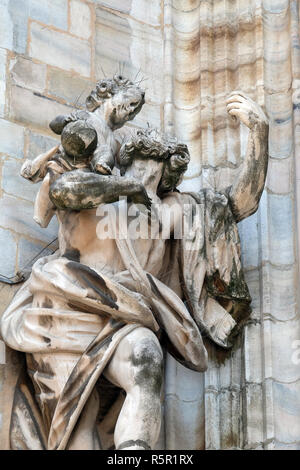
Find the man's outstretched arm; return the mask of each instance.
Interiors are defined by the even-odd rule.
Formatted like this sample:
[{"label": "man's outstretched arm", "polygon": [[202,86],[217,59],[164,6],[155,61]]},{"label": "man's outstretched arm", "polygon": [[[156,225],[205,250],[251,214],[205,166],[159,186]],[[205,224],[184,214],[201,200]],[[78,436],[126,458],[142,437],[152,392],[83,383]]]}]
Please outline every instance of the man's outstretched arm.
[{"label": "man's outstretched arm", "polygon": [[58,177],[53,177],[50,185],[49,196],[56,208],[64,210],[79,210],[95,208],[104,203],[112,203],[118,201],[120,197],[126,196],[136,203],[143,204],[149,209],[152,202],[147,195],[146,191],[142,184],[131,178],[122,177],[111,175],[102,175],[91,172],[77,169],[63,174]]},{"label": "man's outstretched arm", "polygon": [[249,135],[246,155],[240,172],[236,180],[231,187],[229,191],[229,197],[234,216],[238,222],[254,213],[257,209],[264,188],[268,164],[268,120],[260,106],[242,92],[236,91],[231,94],[227,101],[227,110],[230,115],[240,119],[250,130]]}]

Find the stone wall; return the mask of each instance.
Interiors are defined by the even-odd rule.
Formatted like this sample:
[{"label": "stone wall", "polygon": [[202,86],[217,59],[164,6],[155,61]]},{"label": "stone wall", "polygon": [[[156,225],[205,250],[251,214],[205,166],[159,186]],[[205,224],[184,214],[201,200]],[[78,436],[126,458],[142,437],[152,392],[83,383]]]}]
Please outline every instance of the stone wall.
[{"label": "stone wall", "polygon": [[[245,128],[226,116],[225,97],[235,89],[241,89],[264,106],[270,119],[270,162],[267,185],[258,212],[240,225],[244,265],[253,300],[253,314],[239,342],[228,358],[220,362],[215,351],[210,351],[210,369],[205,375],[186,370],[168,356],[166,364],[165,419],[158,447],[171,449],[300,448],[300,367],[295,358],[296,340],[300,341],[300,328],[298,302],[298,251],[300,223],[296,213],[300,203],[300,171],[298,149],[300,145],[300,82],[299,1],[292,0],[0,0],[3,26],[0,33],[0,274],[11,278],[56,237],[56,225],[53,221],[47,230],[40,229],[32,220],[33,201],[38,188],[17,176],[24,157],[32,157],[56,143],[55,137],[48,128],[49,121],[56,115],[81,105],[97,78],[120,70],[146,87],[146,104],[132,125],[144,126],[149,123],[175,134],[189,145],[192,160],[182,189],[196,190],[205,186],[222,188],[231,183],[243,160],[247,134]],[[8,403],[2,399],[14,380],[19,359],[8,350],[9,368],[1,366],[0,410],[3,414],[1,445],[7,447]],[[1,312],[9,301],[15,289],[2,284],[0,288]]]}]

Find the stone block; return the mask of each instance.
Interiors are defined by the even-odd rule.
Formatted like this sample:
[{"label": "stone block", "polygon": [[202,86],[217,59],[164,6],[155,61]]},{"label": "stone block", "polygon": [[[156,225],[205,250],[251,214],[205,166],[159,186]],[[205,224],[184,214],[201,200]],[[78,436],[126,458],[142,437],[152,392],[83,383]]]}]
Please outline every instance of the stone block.
[{"label": "stone block", "polygon": [[8,154],[14,157],[23,158],[24,152],[24,128],[16,124],[0,118],[0,152],[3,153]]},{"label": "stone block", "polygon": [[288,91],[290,92],[282,93],[266,94],[265,101],[266,108],[270,122],[269,137],[269,152],[271,157],[280,159],[291,156],[293,149],[293,134],[292,115],[293,111],[292,100],[292,91]]},{"label": "stone block", "polygon": [[0,48],[0,117],[4,116],[5,109],[6,95],[6,69],[7,51],[4,49]]},{"label": "stone block", "polygon": [[299,381],[295,383],[289,384],[274,383],[273,387],[274,391],[274,410],[275,432],[275,438],[282,443],[293,444],[299,440],[300,430],[300,422],[299,418],[300,412],[300,383]]},{"label": "stone block", "polygon": [[241,400],[240,393],[228,390],[223,390],[220,394],[219,398],[221,403],[220,410],[220,433],[221,449],[223,450],[236,449],[240,447],[240,438],[239,419],[241,408]]},{"label": "stone block", "polygon": [[11,231],[0,228],[0,274],[7,277],[13,277],[15,274],[16,254],[17,250],[17,246],[15,238]]},{"label": "stone block", "polygon": [[[282,160],[270,158],[266,185],[268,189],[274,193],[281,194],[286,194],[292,192],[292,187],[294,166],[293,157]],[[277,176],[280,175],[280,178]]]},{"label": "stone block", "polygon": [[64,100],[69,104],[73,106],[84,106],[86,98],[90,92],[95,86],[95,82],[90,81],[76,75],[71,74],[58,69],[54,69],[50,68],[48,76],[48,93],[56,97],[60,98]]},{"label": "stone block", "polygon": [[82,1],[78,0],[71,0],[70,5],[70,32],[80,37],[85,39],[89,39],[91,35],[91,11],[88,4]]},{"label": "stone block", "polygon": [[9,115],[12,119],[23,123],[26,125],[31,125],[35,127],[50,131],[48,126],[49,126],[50,121],[60,114],[68,114],[72,109],[55,101],[36,93],[18,86],[12,86]]},{"label": "stone block", "polygon": [[289,5],[289,1],[287,0],[263,0],[263,7],[265,11],[269,14],[278,14],[286,11]]},{"label": "stone block", "polygon": [[42,251],[42,255],[45,256],[52,254],[52,250],[47,250],[43,251],[43,245],[21,238],[18,244],[18,269],[26,272],[28,268],[31,267],[32,261],[36,258],[38,258]]},{"label": "stone block", "polygon": [[269,210],[269,221],[271,238],[270,241],[270,260],[273,264],[278,265],[282,264],[285,265],[293,264],[295,259],[294,248],[294,231],[293,227],[294,209],[292,200],[292,196],[286,195],[282,195],[268,194]]},{"label": "stone block", "polygon": [[182,401],[176,396],[168,396],[165,400],[165,416],[166,424],[165,428],[166,432],[166,449],[175,450],[188,449],[199,450],[204,449],[204,414],[203,401],[195,401],[189,402]]},{"label": "stone block", "polygon": [[[138,82],[144,78],[146,79],[140,83],[141,87],[147,88],[146,95],[146,102],[150,103],[159,104],[163,102],[163,76],[162,72],[163,60],[163,39],[161,31],[155,28],[118,15],[100,8],[96,8],[96,48],[95,65],[97,77],[102,75],[102,68],[107,76],[119,72],[121,64],[122,71],[127,77]],[[113,36],[114,40],[110,40]]]},{"label": "stone block", "polygon": [[18,56],[10,61],[10,71],[12,83],[16,85],[36,91],[41,93],[45,90],[46,82],[46,74],[47,72],[46,65],[42,64],[35,63],[31,60],[24,57]]},{"label": "stone block", "polygon": [[274,14],[276,12],[265,12],[264,17],[264,31],[266,43],[264,50],[265,69],[264,84],[267,92],[274,93],[284,92],[290,88],[292,80],[292,75],[290,55],[290,31],[289,26],[290,16],[290,12],[286,5],[287,5],[287,1],[284,8]]},{"label": "stone block", "polygon": [[[272,322],[271,344],[272,352],[272,367],[273,371],[272,373],[273,377],[276,381],[285,382],[285,383],[290,382],[300,381],[300,367],[295,352],[295,342],[300,340],[300,334],[299,317],[294,320],[283,322]],[[299,405],[300,407],[300,403],[298,400]]]},{"label": "stone block", "polygon": [[29,54],[30,56],[43,62],[60,68],[65,70],[72,71],[83,76],[89,77],[91,72],[91,45],[86,41],[62,32],[52,30],[37,23],[33,22],[31,24],[30,39]]},{"label": "stone block", "polygon": [[57,237],[57,223],[56,218],[53,218],[46,230],[42,228],[33,220],[33,205],[31,202],[19,199],[5,194],[0,201],[0,227],[7,229],[11,229],[23,236],[27,236],[38,241],[48,243]]},{"label": "stone block", "polygon": [[27,46],[28,28],[29,6],[29,0],[11,0],[8,2],[4,1],[7,5],[2,9],[6,10],[4,14],[5,17],[9,15],[5,22],[10,22],[9,26],[7,25],[11,43],[9,48],[19,53],[25,53]]},{"label": "stone block", "polygon": [[230,357],[226,360],[225,360],[220,364],[219,369],[219,388],[223,389],[228,388],[230,388],[231,384],[231,364]]},{"label": "stone block", "polygon": [[203,374],[200,374],[194,371],[189,370],[176,361],[170,356],[168,355],[166,366],[166,373],[165,378],[166,382],[165,395],[167,396],[172,395],[176,395],[180,400],[187,401],[195,401],[200,399],[203,395]]},{"label": "stone block", "polygon": [[213,391],[205,392],[205,450],[220,450],[220,405],[219,394]]},{"label": "stone block", "polygon": [[13,30],[14,28],[12,19],[9,12],[9,6],[10,0],[0,0],[1,16],[0,40],[0,47],[12,50],[13,48]]},{"label": "stone block", "polygon": [[244,333],[245,337],[244,342],[244,357],[245,381],[253,383],[259,383],[263,380],[262,373],[262,364],[261,357],[262,353],[261,342],[261,328],[260,324],[250,324],[245,327]]},{"label": "stone block", "polygon": [[[297,312],[296,294],[297,290],[296,285],[298,284],[296,265],[284,269],[280,269],[272,266],[268,266],[269,270],[269,282],[271,295],[270,302],[270,311],[273,317],[280,321],[284,321],[293,319]],[[264,275],[263,281],[264,283],[265,276]]]},{"label": "stone block", "polygon": [[41,22],[45,24],[54,26],[60,29],[67,30],[68,26],[68,0],[29,0],[29,16],[33,19]]},{"label": "stone block", "polygon": [[2,171],[2,186],[3,190],[7,193],[33,202],[35,198],[40,185],[38,184],[34,184],[20,176],[20,170],[23,162],[11,158],[5,160],[3,164]]},{"label": "stone block", "polygon": [[47,151],[58,144],[60,140],[60,136],[56,136],[53,134],[56,138],[52,138],[29,130],[28,137],[28,145],[27,149],[26,158],[33,158]]},{"label": "stone block", "polygon": [[245,432],[244,439],[244,449],[251,449],[259,445],[263,442],[263,422],[262,418],[263,412],[263,401],[262,390],[261,385],[257,384],[247,384],[244,391],[245,408],[245,412],[243,414],[243,420]]},{"label": "stone block", "polygon": [[258,218],[257,213],[243,220],[239,225],[239,231],[241,239],[242,257],[243,267],[246,269],[254,268],[258,266],[259,262],[259,251],[258,228]]},{"label": "stone block", "polygon": [[154,26],[161,26],[161,19],[162,9],[160,0],[153,0],[150,2],[146,0],[102,0],[97,0],[93,3],[114,10],[118,13],[119,12],[124,13],[144,23],[150,24]]}]

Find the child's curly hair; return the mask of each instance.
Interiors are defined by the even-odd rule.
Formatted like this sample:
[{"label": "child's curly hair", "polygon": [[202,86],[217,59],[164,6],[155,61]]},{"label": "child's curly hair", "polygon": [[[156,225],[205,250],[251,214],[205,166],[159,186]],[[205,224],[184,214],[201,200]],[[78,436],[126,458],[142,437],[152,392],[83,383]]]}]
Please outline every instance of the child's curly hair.
[{"label": "child's curly hair", "polygon": [[122,175],[125,173],[126,167],[130,166],[134,158],[147,158],[165,161],[165,164],[162,176],[158,189],[159,194],[175,190],[182,180],[190,159],[188,148],[185,144],[178,143],[177,139],[166,135],[156,129],[150,128],[145,129],[140,129],[132,133],[125,141],[122,145],[120,151],[120,166]]},{"label": "child's curly hair", "polygon": [[91,112],[95,111],[105,100],[110,98],[121,90],[132,87],[135,84],[127,78],[119,74],[115,74],[113,78],[104,78],[98,81],[94,90],[93,89],[86,99],[86,108]]}]

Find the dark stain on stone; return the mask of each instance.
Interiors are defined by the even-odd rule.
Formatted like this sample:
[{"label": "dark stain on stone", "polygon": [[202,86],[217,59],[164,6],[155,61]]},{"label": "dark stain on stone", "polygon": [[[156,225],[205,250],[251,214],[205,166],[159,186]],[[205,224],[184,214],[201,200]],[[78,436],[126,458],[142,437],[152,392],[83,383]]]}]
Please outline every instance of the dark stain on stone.
[{"label": "dark stain on stone", "polygon": [[[94,356],[103,348],[107,349],[112,340],[113,333],[111,335],[107,337],[101,341],[97,344],[93,346],[90,350],[86,352],[86,355],[90,357]],[[104,355],[104,350],[103,353]]]},{"label": "dark stain on stone", "polygon": [[[50,315],[39,315],[38,320],[39,321],[39,325],[43,327],[48,328],[48,329],[52,327],[52,316]],[[43,302],[43,307],[44,307],[44,303]],[[45,307],[45,308],[49,308],[50,307]]]},{"label": "dark stain on stone", "polygon": [[137,446],[142,447],[146,450],[151,450],[151,447],[144,441],[139,439],[137,440],[130,440],[122,442],[118,447],[117,450],[121,450],[125,448]]},{"label": "dark stain on stone", "polygon": [[47,337],[44,336],[42,337],[45,343],[46,343],[49,347],[51,343],[51,339]]},{"label": "dark stain on stone", "polygon": [[45,299],[43,301],[41,306],[44,308],[51,308],[53,307],[53,303],[51,299],[47,297],[45,297]]},{"label": "dark stain on stone", "polygon": [[117,298],[114,292],[111,291],[107,286],[103,278],[97,273],[92,269],[82,264],[73,261],[67,262],[67,267],[72,271],[76,271],[77,277],[79,276],[81,281],[95,292],[96,292],[101,299],[102,303],[114,309],[118,310],[119,308],[116,302]]},{"label": "dark stain on stone", "polygon": [[151,341],[145,341],[144,347],[142,345],[138,354],[132,353],[131,357],[131,361],[133,365],[137,368],[137,372],[135,375],[135,382],[137,385],[144,386],[148,391],[150,390],[154,395],[159,395],[161,391],[163,376],[163,358],[155,343]]},{"label": "dark stain on stone", "polygon": [[63,256],[71,261],[81,262],[80,261],[80,252],[78,249],[72,248],[68,248],[70,249],[67,249],[63,255]]}]

